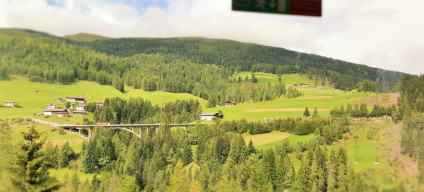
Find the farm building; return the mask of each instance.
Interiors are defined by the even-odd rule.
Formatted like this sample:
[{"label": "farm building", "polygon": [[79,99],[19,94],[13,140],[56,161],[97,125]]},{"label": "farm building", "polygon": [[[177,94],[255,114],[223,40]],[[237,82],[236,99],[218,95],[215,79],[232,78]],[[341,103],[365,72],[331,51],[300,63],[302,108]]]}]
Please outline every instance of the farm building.
[{"label": "farm building", "polygon": [[223,117],[223,115],[218,113],[202,113],[200,116],[200,120],[203,120],[210,121],[217,118],[222,119]]},{"label": "farm building", "polygon": [[15,106],[15,102],[13,101],[5,101],[4,106],[14,108]]},{"label": "farm building", "polygon": [[86,101],[84,97],[67,97],[67,101],[70,102],[85,103],[86,103]]},{"label": "farm building", "polygon": [[75,107],[76,111],[85,111],[85,106],[83,105],[78,105]]},{"label": "farm building", "polygon": [[63,98],[57,98],[57,100],[56,98],[57,102],[64,102],[66,100]]},{"label": "farm building", "polygon": [[65,117],[69,117],[69,111],[66,109],[50,109],[46,108],[43,113],[44,115],[49,116]]},{"label": "farm building", "polygon": [[300,84],[299,85],[299,86],[306,87],[312,86],[310,84],[306,84],[302,83]]},{"label": "farm building", "polygon": [[56,109],[57,108],[55,104],[48,104],[46,109]]},{"label": "farm building", "polygon": [[104,104],[104,102],[100,101],[95,101],[96,106],[103,106]]},{"label": "farm building", "polygon": [[225,104],[225,106],[232,106],[236,105],[236,102],[231,101],[227,101]]}]

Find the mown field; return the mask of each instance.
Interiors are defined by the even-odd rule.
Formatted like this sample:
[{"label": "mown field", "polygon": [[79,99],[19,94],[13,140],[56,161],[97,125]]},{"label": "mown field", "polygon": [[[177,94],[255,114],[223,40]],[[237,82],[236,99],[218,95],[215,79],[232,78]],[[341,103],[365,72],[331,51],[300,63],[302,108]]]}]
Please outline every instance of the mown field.
[{"label": "mown field", "polygon": [[[331,111],[335,106],[339,107],[344,104],[345,108],[349,103],[353,103],[360,99],[371,97],[375,95],[374,93],[368,93],[348,92],[340,90],[337,90],[327,86],[315,86],[307,87],[293,86],[293,84],[297,84],[304,83],[313,85],[316,83],[305,75],[293,74],[288,75],[282,75],[282,82],[285,83],[287,88],[292,86],[306,95],[298,98],[280,98],[272,101],[251,103],[238,104],[235,106],[220,106],[213,108],[207,108],[203,111],[210,112],[216,112],[220,110],[224,113],[224,120],[243,119],[243,118],[254,121],[269,119],[289,117],[301,117],[307,106],[311,113],[316,106],[320,116],[329,116]],[[259,83],[274,83],[278,82],[278,76],[273,74],[263,73],[254,73]],[[246,74],[250,79],[251,73],[249,72],[244,72],[237,75],[245,78]]]},{"label": "mown field", "polygon": [[148,92],[127,87],[125,93],[122,93],[112,87],[113,86],[100,85],[94,82],[84,81],[80,81],[70,85],[50,84],[34,82],[30,82],[27,78],[17,76],[13,76],[10,81],[0,81],[0,103],[11,100],[16,102],[23,108],[0,108],[0,119],[23,117],[38,113],[42,113],[47,104],[53,103],[63,107],[64,103],[58,103],[55,98],[65,98],[68,96],[81,96],[86,98],[87,102],[102,101],[108,97],[134,98],[139,97],[149,100],[154,104],[161,104],[177,100],[185,100],[194,99],[199,101],[202,106],[206,106],[206,101],[190,94],[161,92],[160,91]]},{"label": "mown field", "polygon": [[[150,101],[155,104],[161,104],[179,99],[184,100],[194,99],[199,101],[204,108],[204,112],[216,112],[221,109],[225,116],[224,120],[242,119],[243,118],[254,121],[279,117],[295,117],[302,116],[305,107],[309,107],[312,111],[314,107],[317,107],[320,116],[328,116],[330,110],[336,106],[345,105],[354,102],[359,99],[368,98],[375,94],[369,93],[362,93],[348,92],[337,90],[327,86],[315,87],[303,87],[295,86],[298,90],[305,94],[305,96],[291,99],[281,98],[272,101],[240,104],[228,107],[224,106],[220,106],[213,108],[205,108],[207,101],[195,96],[189,94],[161,92],[162,91],[148,92],[141,90],[136,90],[131,87],[126,87],[125,93],[122,93],[110,86],[102,85],[92,82],[82,81],[69,85],[49,84],[33,82],[28,81],[26,78],[14,75],[10,81],[0,81],[0,103],[8,100],[12,100],[18,103],[23,108],[0,108],[0,118],[12,118],[23,117],[42,112],[46,105],[50,103],[54,103],[62,107],[65,103],[57,103],[56,98],[64,98],[68,96],[81,96],[86,98],[88,102],[101,101],[108,97],[117,97],[128,98],[141,97]],[[296,74],[282,75],[282,81],[288,87],[294,84],[305,83],[314,84],[314,81],[303,75]],[[259,83],[274,83],[278,82],[278,76],[273,74],[263,73],[255,73]],[[83,118],[79,116],[65,119],[57,119],[53,118],[50,120],[61,123],[70,123],[81,122]],[[239,76],[252,75],[248,71],[238,74]]]},{"label": "mown field", "polygon": [[[72,133],[67,131],[60,133],[58,129],[47,126],[38,125],[37,124],[36,129],[41,135],[41,137],[46,139],[45,145],[58,146],[60,146],[67,142],[69,142],[70,146],[76,153],[80,153],[82,149],[82,143],[83,143],[85,139],[77,134]],[[23,141],[22,134],[20,133],[24,132],[28,132],[28,127],[32,126],[33,124],[32,122],[22,121],[24,122],[16,123],[12,124],[12,135],[17,143]]]}]

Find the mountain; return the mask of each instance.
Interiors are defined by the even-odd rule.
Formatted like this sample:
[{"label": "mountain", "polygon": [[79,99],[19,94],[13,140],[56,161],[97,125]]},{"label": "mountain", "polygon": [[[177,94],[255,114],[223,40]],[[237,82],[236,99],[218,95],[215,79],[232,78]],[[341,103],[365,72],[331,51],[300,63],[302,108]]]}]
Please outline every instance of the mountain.
[{"label": "mountain", "polygon": [[[342,61],[310,54],[300,53],[280,48],[243,43],[233,41],[196,38],[167,38],[161,39],[133,38],[109,39],[81,42],[30,30],[10,29],[0,29],[0,70],[2,79],[7,79],[9,74],[27,75],[31,81],[66,84],[81,80],[93,81],[106,85],[112,85],[119,90],[125,92],[125,85],[150,91],[159,90],[170,92],[181,92],[193,94],[209,101],[209,106],[215,106],[215,103],[222,103],[228,100],[239,102],[271,100],[287,94],[283,83],[264,85],[256,84],[254,75],[243,79],[233,78],[234,73],[241,71],[265,72],[283,75],[293,73],[301,73],[307,75],[317,83],[330,81],[335,89],[352,90],[362,79],[369,79],[375,81],[380,92],[391,91],[395,85],[405,74]],[[93,39],[98,36],[80,34],[72,37],[89,37]]]},{"label": "mountain", "polygon": [[[85,44],[97,51],[116,56],[123,57],[130,57],[137,54],[155,54],[159,53],[178,56],[196,63],[205,64],[215,64],[228,67],[235,66],[244,71],[260,71],[278,74],[297,72],[309,74],[323,78],[327,78],[334,82],[336,88],[346,90],[352,89],[360,79],[369,79],[375,81],[379,84],[379,91],[389,91],[402,77],[404,73],[390,71],[333,59],[312,54],[308,54],[291,51],[286,49],[238,42],[226,40],[219,40],[196,38],[122,38],[91,42]],[[347,75],[352,77],[349,85],[342,81],[343,78],[331,72],[336,72],[343,75]]]},{"label": "mountain", "polygon": [[94,41],[99,40],[111,39],[108,37],[106,37],[98,35],[86,33],[79,33],[77,34],[64,36],[63,38],[75,41],[86,42]]}]

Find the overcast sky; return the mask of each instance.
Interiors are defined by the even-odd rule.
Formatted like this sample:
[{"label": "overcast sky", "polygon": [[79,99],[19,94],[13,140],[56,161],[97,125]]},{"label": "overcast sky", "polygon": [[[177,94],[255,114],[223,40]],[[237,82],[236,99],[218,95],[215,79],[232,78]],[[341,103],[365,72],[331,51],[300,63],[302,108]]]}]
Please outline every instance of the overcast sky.
[{"label": "overcast sky", "polygon": [[320,55],[375,67],[415,74],[424,73],[424,0],[323,0],[323,17],[309,17],[253,13],[231,11],[231,0],[0,0],[0,27],[9,27],[26,28],[41,31],[60,36],[84,32],[97,34],[112,37],[178,37],[193,36],[213,38],[228,39],[286,48],[293,50]]}]

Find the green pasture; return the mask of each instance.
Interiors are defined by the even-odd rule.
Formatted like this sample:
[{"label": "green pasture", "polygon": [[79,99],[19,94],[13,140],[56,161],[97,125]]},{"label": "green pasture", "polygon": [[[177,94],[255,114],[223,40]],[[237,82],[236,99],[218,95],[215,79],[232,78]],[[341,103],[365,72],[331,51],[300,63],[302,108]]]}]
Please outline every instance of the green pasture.
[{"label": "green pasture", "polygon": [[[291,135],[288,137],[287,138],[291,144],[295,144],[299,142],[303,142],[305,143],[312,139],[315,136],[311,134],[312,135]],[[274,148],[278,145],[282,145],[284,143],[284,139],[283,139],[281,140],[280,140],[272,142],[262,145],[255,147],[259,150],[263,150],[267,149]]]},{"label": "green pasture", "polygon": [[125,93],[122,93],[115,89],[111,86],[103,85],[94,82],[84,81],[79,81],[73,84],[68,85],[52,84],[33,82],[30,81],[26,78],[14,75],[10,81],[0,81],[0,104],[4,104],[2,102],[11,100],[16,102],[23,108],[0,108],[0,119],[23,117],[38,113],[42,113],[47,104],[52,103],[63,107],[64,103],[58,103],[55,98],[65,98],[68,96],[81,96],[86,98],[87,102],[102,101],[108,97],[121,97],[126,99],[140,97],[150,101],[154,104],[161,104],[177,100],[185,100],[194,99],[199,101],[202,106],[206,106],[206,101],[190,94],[178,93],[171,93],[158,91],[152,92],[148,92],[130,87],[126,87]]},{"label": "green pasture", "polygon": [[[53,176],[57,178],[58,180],[63,182],[65,179],[66,174],[68,178],[69,181],[75,173],[77,174],[79,179],[81,183],[85,182],[87,180],[91,182],[92,179],[95,174],[87,174],[79,171],[68,169],[70,168],[63,168],[59,169],[50,169],[49,171],[51,176]],[[97,175],[97,178],[100,179],[100,176],[102,175]]]},{"label": "green pasture", "polygon": [[[190,94],[161,92],[163,91],[148,92],[130,87],[126,87],[125,93],[122,93],[110,86],[104,85],[100,85],[94,82],[84,81],[79,81],[73,84],[67,85],[39,83],[35,82],[30,82],[27,78],[19,76],[13,76],[10,81],[0,81],[0,103],[8,100],[12,100],[18,103],[23,108],[0,108],[0,119],[23,117],[39,113],[41,113],[47,104],[53,103],[63,107],[65,103],[57,103],[56,98],[65,98],[68,96],[80,96],[85,97],[88,102],[101,101],[108,97],[121,97],[126,99],[140,97],[150,101],[154,104],[161,104],[177,100],[197,99],[204,108],[207,101]],[[371,93],[366,93],[348,92],[331,88],[326,86],[320,87],[304,87],[296,86],[305,96],[290,99],[284,98],[279,98],[271,101],[263,102],[240,103],[235,106],[220,106],[212,108],[205,108],[203,112],[216,112],[220,110],[224,113],[224,120],[242,119],[244,118],[253,121],[262,121],[264,118],[269,119],[291,117],[299,117],[303,115],[303,108],[308,107],[312,113],[314,107],[318,107],[318,112],[320,116],[329,116],[329,111],[336,106],[346,105],[352,103],[358,99],[369,97],[375,95]],[[304,75],[296,74],[282,75],[282,81],[287,84],[313,83],[315,82]],[[278,76],[274,74],[262,73],[255,73],[259,83],[278,82]],[[76,116],[69,118],[50,118],[49,121],[61,123],[75,123],[82,122],[83,116]],[[241,76],[250,75],[250,71],[237,74]]]},{"label": "green pasture", "polygon": [[[319,116],[330,116],[329,112],[335,107],[346,106],[350,103],[354,102],[358,99],[372,96],[375,94],[369,93],[355,93],[345,92],[338,90],[331,89],[307,88],[306,87],[299,90],[305,93],[305,97],[295,98],[287,99],[289,98],[279,98],[271,101],[251,103],[238,104],[235,106],[220,106],[213,108],[207,108],[203,110],[206,112],[216,112],[220,110],[224,113],[224,120],[243,119],[243,118],[254,121],[265,119],[263,118],[271,119],[289,117],[299,117],[303,116],[304,109],[308,107],[311,113],[315,107],[317,107]],[[318,95],[322,95],[324,97],[319,97]]]},{"label": "green pasture", "polygon": [[[70,146],[76,153],[80,153],[82,149],[82,144],[84,140],[83,138],[76,134],[71,133],[66,131],[64,135],[60,134],[58,130],[49,126],[36,126],[36,130],[41,134],[41,139],[45,138],[46,140],[46,145],[57,146],[55,145],[60,146],[64,144],[65,142],[69,142]],[[33,123],[24,121],[18,124],[16,124],[12,125],[12,135],[15,139],[15,141],[19,143],[19,142],[23,141],[22,134],[22,132],[28,132],[28,126],[29,126],[33,125],[31,124]]]},{"label": "green pasture", "polygon": [[[347,106],[347,104],[352,103],[359,99],[373,96],[375,93],[368,93],[348,92],[331,88],[331,87],[318,85],[309,87],[293,86],[305,95],[298,98],[280,98],[270,101],[262,102],[240,103],[235,106],[220,106],[213,108],[207,108],[203,110],[206,112],[216,112],[220,110],[224,113],[224,120],[242,119],[244,118],[253,121],[261,121],[265,118],[270,119],[290,117],[299,117],[303,116],[304,109],[308,107],[311,113],[316,106],[320,116],[329,116],[331,111],[334,107]],[[314,85],[316,81],[309,79],[306,75],[294,74],[282,74],[282,82],[289,86],[302,83]],[[278,82],[278,76],[274,74],[264,73],[254,73],[260,84],[274,83]],[[242,72],[235,75],[234,78],[239,76],[243,78],[247,75],[251,79],[251,72]]]}]

